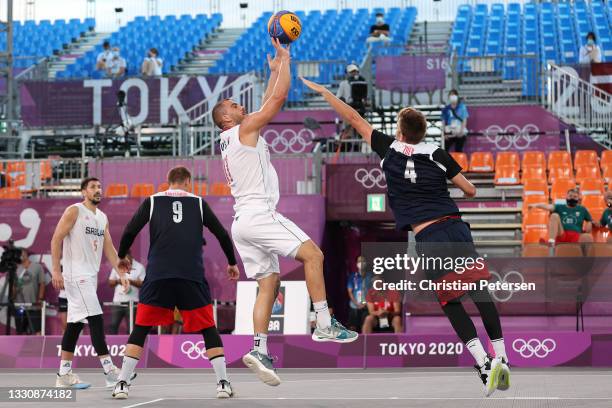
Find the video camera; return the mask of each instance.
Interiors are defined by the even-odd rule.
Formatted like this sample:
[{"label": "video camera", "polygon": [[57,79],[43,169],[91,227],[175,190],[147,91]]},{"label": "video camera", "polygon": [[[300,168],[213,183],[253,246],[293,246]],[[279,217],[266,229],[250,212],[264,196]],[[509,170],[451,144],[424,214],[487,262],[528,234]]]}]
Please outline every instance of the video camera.
[{"label": "video camera", "polygon": [[17,270],[17,266],[22,263],[21,262],[22,251],[21,248],[15,246],[13,240],[9,240],[7,245],[3,245],[4,251],[0,259],[0,273],[10,272],[14,272]]}]

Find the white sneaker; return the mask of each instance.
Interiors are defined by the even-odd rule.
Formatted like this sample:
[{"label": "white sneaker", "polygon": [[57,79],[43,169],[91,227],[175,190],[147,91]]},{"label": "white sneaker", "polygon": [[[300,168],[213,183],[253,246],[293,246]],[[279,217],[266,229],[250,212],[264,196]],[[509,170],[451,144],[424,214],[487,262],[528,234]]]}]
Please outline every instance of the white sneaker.
[{"label": "white sneaker", "polygon": [[[119,376],[121,371],[118,367],[114,366],[109,372],[105,374],[106,387],[108,388],[113,387],[116,385],[119,380]],[[127,385],[131,385],[131,381],[138,375],[134,372],[131,377]]]},{"label": "white sneaker", "polygon": [[112,395],[113,398],[118,399],[126,399],[128,398],[129,390],[129,384],[125,381],[119,381],[115,386]]},{"label": "white sneaker", "polygon": [[56,377],[56,382],[55,387],[62,388],[85,389],[89,388],[92,385],[81,381],[78,376],[71,371],[70,370],[67,374],[63,375],[57,374]]},{"label": "white sneaker", "polygon": [[262,382],[272,386],[278,386],[281,381],[273,366],[273,360],[268,356],[262,354],[254,350],[243,356],[242,360],[245,365],[255,373]]},{"label": "white sneaker", "polygon": [[217,389],[217,398],[221,399],[230,398],[234,395],[230,382],[225,380],[221,380],[218,384]]},{"label": "white sneaker", "polygon": [[480,367],[476,365],[474,366],[477,371],[480,378],[483,383],[484,387],[484,392],[485,396],[489,397],[497,389],[499,377],[502,366],[501,360],[497,358],[493,358],[488,355],[484,364]]}]

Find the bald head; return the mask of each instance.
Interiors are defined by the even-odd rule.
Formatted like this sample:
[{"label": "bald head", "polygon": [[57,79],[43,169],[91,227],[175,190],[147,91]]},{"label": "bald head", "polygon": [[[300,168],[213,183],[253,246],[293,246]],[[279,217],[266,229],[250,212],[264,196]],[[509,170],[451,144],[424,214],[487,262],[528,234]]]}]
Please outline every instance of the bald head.
[{"label": "bald head", "polygon": [[230,99],[224,99],[215,105],[212,111],[212,117],[215,124],[218,127],[222,130],[228,129],[240,124],[247,114],[245,108]]}]

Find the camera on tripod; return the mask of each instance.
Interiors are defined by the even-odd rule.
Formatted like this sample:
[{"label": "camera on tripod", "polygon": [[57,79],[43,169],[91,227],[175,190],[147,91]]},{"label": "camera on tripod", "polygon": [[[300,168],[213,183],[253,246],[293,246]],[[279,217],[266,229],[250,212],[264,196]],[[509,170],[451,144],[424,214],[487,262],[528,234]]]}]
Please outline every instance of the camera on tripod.
[{"label": "camera on tripod", "polygon": [[0,259],[0,273],[12,272],[16,271],[18,266],[22,261],[22,252],[21,248],[15,246],[13,240],[9,240],[7,245],[3,245],[4,251]]}]

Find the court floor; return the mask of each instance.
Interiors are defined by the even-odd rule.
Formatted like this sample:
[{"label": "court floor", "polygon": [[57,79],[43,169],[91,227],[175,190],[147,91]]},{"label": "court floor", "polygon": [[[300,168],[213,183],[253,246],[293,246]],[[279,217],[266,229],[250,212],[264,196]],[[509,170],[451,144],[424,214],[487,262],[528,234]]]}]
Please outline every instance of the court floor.
[{"label": "court floor", "polygon": [[[278,371],[283,383],[275,388],[261,383],[247,370],[230,370],[231,380],[237,395],[233,400],[216,400],[214,374],[209,370],[165,369],[148,369],[139,371],[128,400],[112,400],[110,390],[103,387],[104,382],[100,370],[89,369],[75,370],[82,379],[92,383],[91,389],[77,392],[77,403],[62,403],[49,405],[67,407],[143,407],[147,408],[228,407],[361,407],[384,408],[388,407],[467,408],[488,407],[511,408],[535,407],[540,408],[608,408],[612,407],[612,369],[571,368],[537,369],[513,369],[512,388],[505,392],[498,391],[488,398],[482,397],[480,382],[472,370],[452,368],[431,369],[373,369],[365,370],[343,369],[284,369]],[[10,370],[0,373],[0,387],[21,386],[48,386],[54,384],[54,370]],[[50,406],[46,404],[24,403],[0,403],[2,407]]]}]

